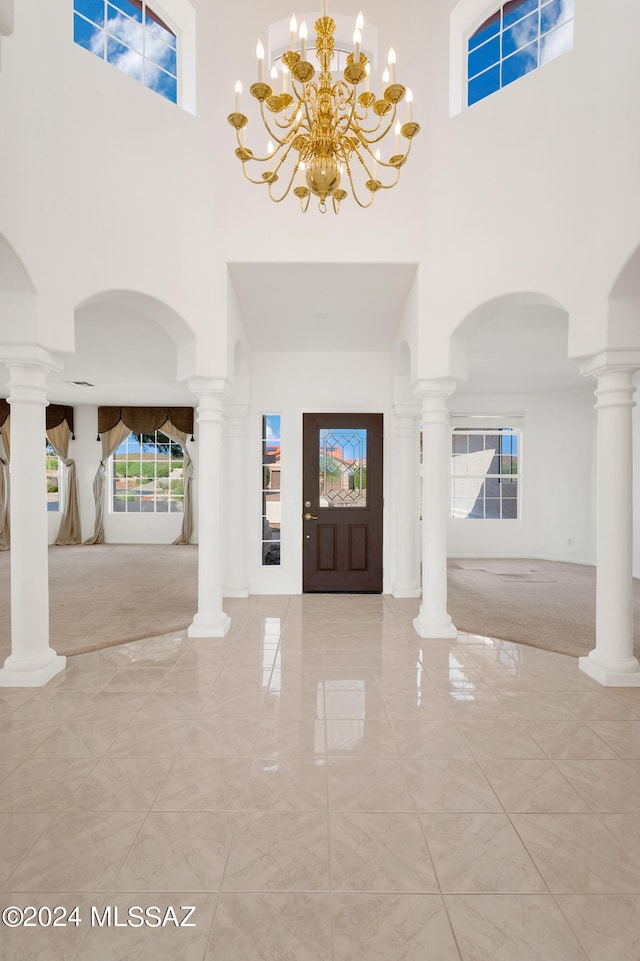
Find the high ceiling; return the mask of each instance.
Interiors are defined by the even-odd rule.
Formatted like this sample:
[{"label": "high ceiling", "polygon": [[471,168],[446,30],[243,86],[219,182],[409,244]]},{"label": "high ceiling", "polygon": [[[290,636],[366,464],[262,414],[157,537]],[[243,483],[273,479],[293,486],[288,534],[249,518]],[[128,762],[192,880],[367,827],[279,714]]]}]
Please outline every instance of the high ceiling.
[{"label": "high ceiling", "polygon": [[246,328],[250,348],[255,350],[298,351],[334,350],[343,351],[386,351],[391,349],[416,270],[416,264],[235,264],[228,266]]}]

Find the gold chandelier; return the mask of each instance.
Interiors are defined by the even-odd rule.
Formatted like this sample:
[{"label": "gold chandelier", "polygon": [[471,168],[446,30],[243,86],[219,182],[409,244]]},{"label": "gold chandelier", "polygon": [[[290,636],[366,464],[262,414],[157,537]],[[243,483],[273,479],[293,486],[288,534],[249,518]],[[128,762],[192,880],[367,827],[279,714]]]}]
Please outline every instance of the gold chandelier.
[{"label": "gold chandelier", "polygon": [[[370,207],[378,190],[394,188],[410,152],[412,140],[420,128],[412,119],[412,93],[395,79],[395,52],[389,50],[389,67],[382,73],[383,92],[380,98],[369,89],[369,60],[360,48],[363,18],[359,15],[353,37],[354,45],[341,79],[334,82],[330,69],[334,56],[336,23],[327,13],[327,0],[323,0],[322,14],[315,23],[317,57],[320,67],[318,80],[314,67],[307,59],[307,33],[305,23],[300,28],[300,50],[296,49],[298,32],[295,15],[290,22],[290,48],[282,56],[282,84],[279,93],[264,79],[264,48],[259,40],[257,47],[259,80],[250,87],[251,96],[258,102],[262,120],[270,139],[265,156],[257,156],[246,145],[247,116],[241,111],[242,84],[236,83],[236,110],[227,117],[237,134],[236,155],[242,163],[244,175],[252,183],[266,185],[271,201],[280,202],[293,190],[303,212],[307,212],[312,194],[319,198],[319,210],[325,214],[329,196],[336,214],[347,195],[346,184],[359,207]],[[378,146],[393,129],[395,133],[395,149],[387,161],[381,161]],[[398,105],[404,99],[406,103],[406,118],[402,124],[398,118]],[[271,72],[272,83],[277,85],[277,70],[274,66]],[[401,137],[406,141],[406,150],[401,150]],[[364,89],[358,94],[358,86],[364,83]],[[255,178],[248,170],[258,172]]]}]

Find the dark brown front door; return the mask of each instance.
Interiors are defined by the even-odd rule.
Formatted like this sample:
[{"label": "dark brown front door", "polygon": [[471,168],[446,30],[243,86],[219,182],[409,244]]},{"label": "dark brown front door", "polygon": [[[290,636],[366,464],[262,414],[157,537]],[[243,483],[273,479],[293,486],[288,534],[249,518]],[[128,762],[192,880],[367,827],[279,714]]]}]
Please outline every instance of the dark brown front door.
[{"label": "dark brown front door", "polygon": [[382,593],[383,467],[383,414],[303,414],[303,592]]}]

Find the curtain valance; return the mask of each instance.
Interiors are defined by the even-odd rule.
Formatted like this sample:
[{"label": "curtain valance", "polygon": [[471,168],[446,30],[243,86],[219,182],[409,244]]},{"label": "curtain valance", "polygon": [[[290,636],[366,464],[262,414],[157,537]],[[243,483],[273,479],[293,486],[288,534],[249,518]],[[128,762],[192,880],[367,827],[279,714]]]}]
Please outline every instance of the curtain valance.
[{"label": "curtain valance", "polygon": [[193,434],[194,418],[194,409],[190,407],[128,407],[100,406],[98,410],[98,433],[102,434],[112,430],[120,421],[134,433],[150,433],[160,428],[168,421],[184,433]]},{"label": "curtain valance", "polygon": [[[49,404],[46,408],[46,430],[52,430],[59,426],[66,421],[73,436],[74,430],[74,407],[54,404]],[[10,413],[10,403],[5,399],[0,399],[0,427],[4,424]]]}]

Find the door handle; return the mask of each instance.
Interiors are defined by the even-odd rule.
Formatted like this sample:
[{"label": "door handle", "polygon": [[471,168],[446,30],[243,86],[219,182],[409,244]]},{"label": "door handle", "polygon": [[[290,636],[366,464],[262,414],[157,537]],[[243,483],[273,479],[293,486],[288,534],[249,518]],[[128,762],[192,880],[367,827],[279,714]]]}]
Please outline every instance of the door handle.
[{"label": "door handle", "polygon": [[312,515],[312,514],[308,512],[304,514],[304,520],[308,521],[312,519],[317,519],[318,515]]}]

